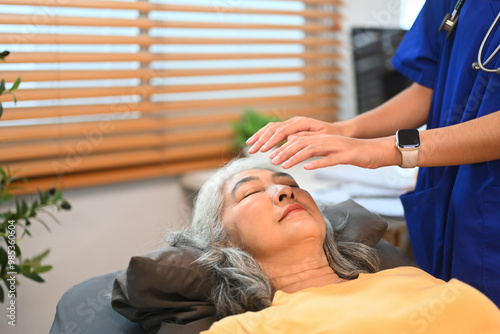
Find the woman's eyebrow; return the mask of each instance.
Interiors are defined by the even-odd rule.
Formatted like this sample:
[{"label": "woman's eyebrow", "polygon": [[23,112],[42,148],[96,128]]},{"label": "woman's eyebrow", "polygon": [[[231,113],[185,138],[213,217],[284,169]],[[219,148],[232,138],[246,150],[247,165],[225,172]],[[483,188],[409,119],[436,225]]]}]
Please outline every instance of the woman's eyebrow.
[{"label": "woman's eyebrow", "polygon": [[[234,199],[236,191],[245,183],[253,181],[257,181],[261,179],[255,176],[249,176],[243,178],[236,183],[233,188],[231,192],[231,195]],[[275,180],[281,177],[285,177],[290,179],[295,182],[296,182],[294,178],[290,175],[288,173],[280,172],[274,172],[272,176],[273,180],[277,181]]]},{"label": "woman's eyebrow", "polygon": [[238,181],[234,186],[231,193],[231,195],[234,199],[235,194],[239,187],[243,185],[244,183],[253,181],[260,180],[258,177],[252,176],[248,176]]},{"label": "woman's eyebrow", "polygon": [[280,177],[286,177],[296,182],[295,180],[290,174],[282,172],[274,172],[272,178],[273,176],[273,180],[275,180]]}]

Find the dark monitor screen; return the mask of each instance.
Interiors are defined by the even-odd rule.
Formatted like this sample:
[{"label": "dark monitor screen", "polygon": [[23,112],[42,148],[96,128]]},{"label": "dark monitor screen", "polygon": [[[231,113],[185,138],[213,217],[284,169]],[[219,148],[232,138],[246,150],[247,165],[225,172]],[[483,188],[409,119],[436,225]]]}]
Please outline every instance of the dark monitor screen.
[{"label": "dark monitor screen", "polygon": [[351,33],[354,61],[354,66],[358,112],[359,114],[378,106],[397,94],[413,83],[404,76],[395,70],[391,63],[391,60],[406,31],[401,29],[384,29],[362,28],[353,28]]}]

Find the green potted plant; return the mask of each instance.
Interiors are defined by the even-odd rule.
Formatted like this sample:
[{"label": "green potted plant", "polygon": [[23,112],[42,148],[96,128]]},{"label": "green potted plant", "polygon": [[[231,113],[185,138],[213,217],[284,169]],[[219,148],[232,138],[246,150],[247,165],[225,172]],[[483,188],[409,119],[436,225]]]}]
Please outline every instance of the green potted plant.
[{"label": "green potted plant", "polygon": [[243,113],[239,121],[233,122],[231,123],[234,134],[234,145],[235,151],[239,152],[246,147],[246,141],[255,133],[264,126],[271,122],[275,122],[280,121],[280,118],[273,116],[260,113],[251,108],[247,108]]},{"label": "green potted plant", "polygon": [[[27,183],[27,179],[20,179],[12,173],[7,165],[0,165],[0,207],[12,203],[11,208],[0,210],[0,303],[4,303],[6,295],[10,300],[9,307],[15,307],[16,287],[18,283],[17,275],[21,275],[38,282],[45,282],[40,275],[50,270],[53,266],[41,264],[45,257],[49,254],[49,250],[27,259],[22,252],[19,243],[26,236],[32,236],[30,229],[32,222],[36,221],[50,230],[48,226],[41,217],[45,216],[57,221],[51,210],[70,210],[70,205],[63,197],[63,192],[53,188],[46,191],[38,191],[37,199],[28,199],[14,196],[14,192],[23,188],[18,184],[20,180]],[[21,80],[19,77],[10,89],[6,89],[4,79],[0,83],[0,95],[8,94],[13,95],[15,103],[17,101],[13,93],[19,86]],[[5,51],[0,54],[1,61],[10,53]],[[0,118],[3,112],[3,108],[0,101]]]},{"label": "green potted plant", "polygon": [[48,249],[41,253],[31,258],[25,258],[20,246],[20,242],[26,235],[31,237],[32,235],[29,230],[33,221],[40,223],[50,231],[49,227],[41,217],[45,215],[58,222],[56,218],[51,211],[51,209],[64,210],[68,210],[72,207],[63,197],[62,191],[52,188],[46,191],[38,191],[38,198],[27,200],[23,198],[16,198],[12,191],[20,188],[12,183],[19,179],[12,175],[8,167],[0,166],[0,206],[4,205],[12,200],[15,202],[15,209],[0,212],[0,277],[5,285],[6,293],[0,283],[0,303],[3,303],[6,295],[11,299],[15,296],[17,281],[17,275],[21,275],[38,282],[44,282],[43,278],[39,275],[50,270],[52,266],[42,264],[42,260],[50,253]]}]

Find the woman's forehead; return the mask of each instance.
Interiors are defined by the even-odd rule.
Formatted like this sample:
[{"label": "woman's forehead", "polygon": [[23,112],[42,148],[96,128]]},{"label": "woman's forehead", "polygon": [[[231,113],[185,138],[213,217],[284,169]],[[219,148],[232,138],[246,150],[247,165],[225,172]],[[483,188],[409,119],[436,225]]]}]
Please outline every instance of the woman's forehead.
[{"label": "woman's forehead", "polygon": [[286,173],[273,170],[265,169],[250,169],[243,171],[239,172],[233,175],[226,181],[226,185],[230,187],[230,186],[235,184],[239,182],[244,179],[257,179],[270,178],[277,179],[275,178],[285,177],[289,178],[293,180],[292,176]]}]

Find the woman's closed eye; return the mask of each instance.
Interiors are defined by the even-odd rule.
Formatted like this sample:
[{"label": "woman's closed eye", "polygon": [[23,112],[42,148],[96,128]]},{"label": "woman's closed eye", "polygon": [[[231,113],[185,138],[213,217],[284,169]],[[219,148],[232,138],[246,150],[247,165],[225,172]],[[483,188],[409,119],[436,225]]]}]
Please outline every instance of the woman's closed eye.
[{"label": "woman's closed eye", "polygon": [[246,192],[245,192],[242,198],[243,199],[244,199],[252,195],[259,193],[262,190],[250,190]]}]

